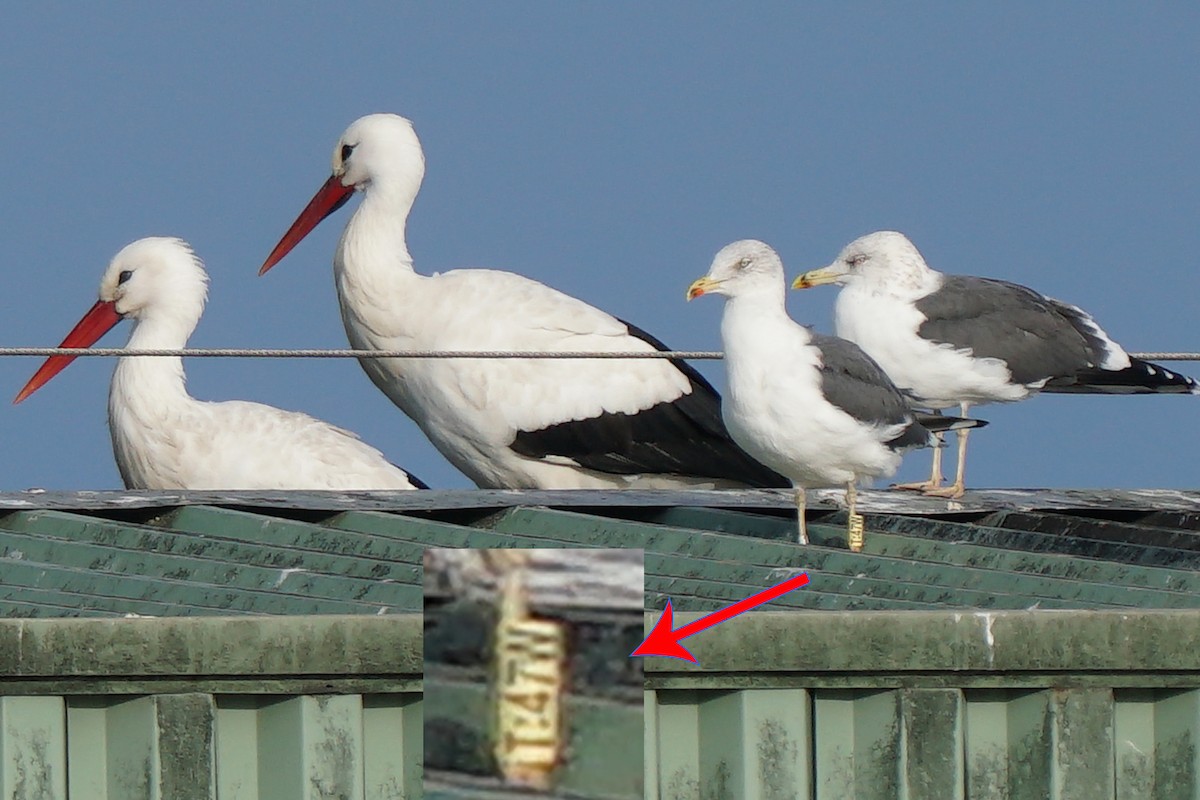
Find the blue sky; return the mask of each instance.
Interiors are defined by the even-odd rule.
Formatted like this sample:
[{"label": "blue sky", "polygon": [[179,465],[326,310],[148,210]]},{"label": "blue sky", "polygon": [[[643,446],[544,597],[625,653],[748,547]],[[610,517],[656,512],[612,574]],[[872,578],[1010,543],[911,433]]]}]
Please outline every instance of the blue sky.
[{"label": "blue sky", "polygon": [[[0,97],[8,121],[0,130],[9,176],[0,232],[8,279],[0,330],[3,346],[55,345],[93,302],[100,275],[115,251],[142,235],[178,235],[193,243],[213,276],[209,308],[191,344],[200,347],[344,347],[329,264],[349,208],[327,221],[266,278],[254,276],[265,255],[328,174],[330,152],[341,131],[361,114],[390,110],[413,119],[426,151],[428,173],[409,224],[410,250],[424,273],[470,266],[510,269],[553,285],[646,328],[679,349],[718,349],[719,300],[684,303],[684,291],[722,245],[739,238],[762,238],[782,253],[789,275],[830,262],[848,240],[875,229],[904,230],[937,269],[1015,280],[1082,306],[1129,350],[1200,350],[1195,312],[1200,276],[1200,105],[1194,101],[1200,8],[1193,5],[878,3],[718,5],[517,3],[346,4],[28,4],[9,8],[0,35]],[[1046,397],[978,410],[993,425],[973,438],[967,481],[972,486],[1197,487],[1200,398],[1180,398]],[[251,399],[310,413],[351,429],[436,487],[468,486],[351,361],[189,360],[189,389],[200,399]],[[81,359],[21,406],[0,409],[0,490],[120,488],[105,424],[109,360]],[[792,317],[829,332],[834,290],[791,293]],[[35,358],[0,358],[0,384],[10,398],[37,367]],[[898,477],[923,478],[929,456],[913,452]],[[123,344],[128,322],[102,342]],[[701,366],[722,387],[720,364]]]}]

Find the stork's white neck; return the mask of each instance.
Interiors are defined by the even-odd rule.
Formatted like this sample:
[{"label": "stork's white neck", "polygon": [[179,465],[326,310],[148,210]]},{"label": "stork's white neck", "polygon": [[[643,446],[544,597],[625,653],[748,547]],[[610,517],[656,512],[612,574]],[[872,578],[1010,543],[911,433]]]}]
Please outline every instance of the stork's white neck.
[{"label": "stork's white neck", "polygon": [[[416,273],[405,242],[406,220],[416,193],[390,188],[384,183],[375,182],[364,192],[365,196],[344,230],[334,261],[334,276],[342,319],[351,346],[358,349],[373,349],[410,346],[412,338],[426,327],[430,298],[423,290],[430,279]],[[376,383],[383,378],[375,373],[375,365],[363,364]]]},{"label": "stork's white neck", "polygon": [[415,198],[415,193],[391,186],[384,182],[376,181],[366,188],[362,201],[343,231],[335,262],[336,270],[350,274],[353,279],[365,277],[374,273],[400,271],[413,273],[413,263],[406,244],[406,222]]},{"label": "stork's white neck", "polygon": [[[187,394],[181,357],[173,356],[148,356],[144,357],[121,357],[115,370],[110,390],[110,421],[115,423],[119,419],[134,420],[140,425],[178,413],[180,406],[196,402]],[[132,350],[159,349],[177,349],[185,346],[194,323],[184,325],[179,319],[153,317],[138,321],[126,346]]]}]

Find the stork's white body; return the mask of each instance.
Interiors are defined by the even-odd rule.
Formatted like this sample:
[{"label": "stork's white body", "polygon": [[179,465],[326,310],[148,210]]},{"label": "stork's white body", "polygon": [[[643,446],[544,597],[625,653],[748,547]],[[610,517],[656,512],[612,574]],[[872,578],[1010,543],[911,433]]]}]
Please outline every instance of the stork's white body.
[{"label": "stork's white body", "polygon": [[[409,120],[381,113],[356,121],[343,136],[334,155],[334,181],[361,192],[362,200],[343,232],[334,260],[335,284],[350,346],[364,350],[460,350],[650,352],[654,345],[632,334],[626,324],[593,306],[515,273],[481,269],[457,270],[429,276],[416,273],[405,240],[405,224],[423,177],[425,161]],[[696,391],[695,381],[669,360],[425,359],[364,359],[359,361],[376,386],[409,416],[448,460],[481,488],[553,488],[708,487],[762,485],[762,469],[731,442],[723,428],[713,438],[717,461],[736,454],[758,474],[758,483],[707,477],[702,470],[595,469],[594,463],[552,451],[519,452],[513,441],[564,424],[658,410]],[[719,413],[713,408],[712,423],[720,425]]]},{"label": "stork's white body", "polygon": [[[123,358],[114,373],[109,396],[109,422],[116,464],[127,488],[155,490],[304,489],[380,490],[417,488],[406,473],[352,433],[304,414],[246,401],[203,402],[189,396],[184,387],[182,367],[177,358]],[[132,339],[131,348],[166,346],[145,344]]]},{"label": "stork's white body", "polygon": [[[180,357],[122,357],[114,371],[109,398],[109,423],[117,466],[127,488],[156,490],[301,489],[417,489],[409,475],[352,433],[300,413],[246,401],[206,402],[193,399],[187,391]],[[199,319],[204,304],[206,280],[199,262],[183,242],[173,239],[143,239],[122,250],[110,267],[100,293],[116,293],[116,309],[138,320],[127,345],[131,349],[182,349]],[[145,304],[131,310],[122,309],[127,289],[148,296]],[[132,276],[123,287],[117,284],[117,276],[127,270]]]},{"label": "stork's white body", "polygon": [[[703,482],[674,476],[613,475],[585,469],[570,461],[521,456],[509,446],[519,430],[537,430],[563,421],[585,419],[606,412],[636,413],[691,391],[686,377],[666,360],[609,361],[563,360],[362,359],[361,363],[375,385],[420,426],[439,452],[480,487],[529,488],[597,488],[696,485]],[[376,208],[377,197],[369,191],[347,227],[335,258],[335,278],[343,320],[351,347],[367,350],[469,350],[646,352],[654,348],[628,333],[623,323],[588,304],[514,273],[482,269],[458,270],[432,276],[416,274],[402,239],[387,241],[388,226],[374,221],[388,211]]]}]

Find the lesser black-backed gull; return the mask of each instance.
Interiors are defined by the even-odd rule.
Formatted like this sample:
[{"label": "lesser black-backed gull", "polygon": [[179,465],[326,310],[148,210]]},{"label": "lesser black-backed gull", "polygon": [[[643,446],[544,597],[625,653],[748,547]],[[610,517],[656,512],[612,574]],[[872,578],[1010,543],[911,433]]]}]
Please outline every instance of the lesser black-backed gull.
[{"label": "lesser black-backed gull", "polygon": [[[764,242],[746,239],[726,246],[716,256],[706,277],[696,280],[687,291],[688,300],[707,293],[726,296],[721,329],[729,387],[723,402],[723,417],[730,434],[745,451],[794,483],[800,543],[806,543],[805,488],[844,485],[852,532],[863,523],[855,508],[855,483],[863,479],[891,475],[900,464],[902,450],[935,444],[935,439],[877,363],[854,344],[843,339],[817,334],[791,320],[785,309],[785,276],[779,256]],[[930,416],[931,424],[939,431],[980,424],[974,421]]]},{"label": "lesser black-backed gull", "polygon": [[[1198,394],[1200,389],[1194,380],[1152,363],[1130,357],[1084,310],[1016,284],[978,277],[946,275],[929,267],[915,246],[901,233],[885,231],[864,236],[847,245],[832,265],[800,275],[792,285],[799,289],[833,282],[844,287],[835,301],[835,333],[863,347],[884,369],[915,407],[937,409],[958,406],[964,417],[974,404],[1021,400],[1037,392],[1121,394],[1165,393]],[[955,498],[963,494],[968,430],[960,431],[955,483],[942,488],[939,453],[936,449],[930,481],[901,487],[923,490],[928,494]]]}]

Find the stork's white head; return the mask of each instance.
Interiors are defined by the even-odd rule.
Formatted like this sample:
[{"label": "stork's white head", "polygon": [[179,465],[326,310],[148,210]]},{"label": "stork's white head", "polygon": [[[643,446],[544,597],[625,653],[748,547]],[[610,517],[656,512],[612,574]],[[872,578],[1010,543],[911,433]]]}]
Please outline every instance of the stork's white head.
[{"label": "stork's white head", "polygon": [[[158,332],[157,345],[164,347],[182,347],[200,319],[207,295],[207,277],[202,263],[188,244],[181,239],[168,237],[150,237],[136,241],[122,249],[111,261],[101,281],[99,299],[59,345],[67,348],[90,347],[125,317],[136,319],[139,325],[150,324]],[[48,358],[18,394],[14,402],[19,403],[60,372],[74,360],[75,356],[55,355]]]},{"label": "stork's white head", "polygon": [[394,114],[380,113],[365,116],[355,121],[339,138],[332,156],[332,174],[310,201],[270,254],[259,271],[260,276],[277,263],[323,220],[347,202],[354,190],[359,190],[380,196],[390,212],[402,219],[406,217],[420,187],[424,174],[424,158],[422,149],[410,120]]},{"label": "stork's white head", "polygon": [[844,286],[858,282],[870,284],[884,291],[896,291],[905,292],[923,287],[934,273],[926,264],[919,251],[905,235],[893,231],[879,231],[858,238],[845,247],[834,262],[826,267],[801,274],[791,286],[797,289],[832,283]]},{"label": "stork's white head", "polygon": [[782,297],[784,290],[784,272],[780,257],[769,245],[757,240],[740,240],[726,246],[717,253],[706,276],[695,281],[689,288],[687,295],[689,300],[704,294],[718,294],[732,297],[755,293],[775,294]]},{"label": "stork's white head", "polygon": [[411,121],[398,115],[387,113],[378,113],[362,117],[351,124],[339,139],[332,156],[332,171],[344,186],[362,190],[377,181],[386,181],[391,189],[409,191],[414,197],[424,176],[424,155]]},{"label": "stork's white head", "polygon": [[138,320],[171,320],[191,333],[200,318],[206,301],[208,277],[199,258],[185,241],[171,237],[147,237],[129,244],[112,259],[101,281],[99,295],[101,301],[111,302],[118,315]]}]

